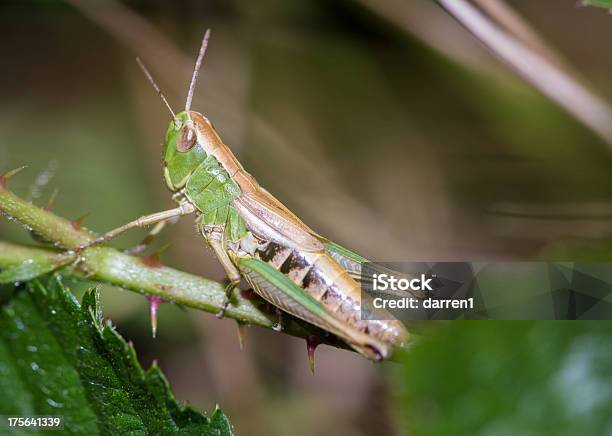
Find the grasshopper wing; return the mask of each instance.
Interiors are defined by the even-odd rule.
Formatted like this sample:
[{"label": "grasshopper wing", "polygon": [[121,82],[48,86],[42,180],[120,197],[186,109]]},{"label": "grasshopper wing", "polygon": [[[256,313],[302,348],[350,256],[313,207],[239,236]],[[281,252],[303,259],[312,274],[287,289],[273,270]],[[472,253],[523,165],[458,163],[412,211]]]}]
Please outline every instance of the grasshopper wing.
[{"label": "grasshopper wing", "polygon": [[254,233],[267,239],[289,247],[311,252],[316,251],[324,251],[323,239],[307,226],[278,200],[264,189],[259,187],[259,189],[244,193],[233,202],[239,213],[246,223],[248,228]]},{"label": "grasshopper wing", "polygon": [[354,279],[359,278],[362,269],[361,264],[365,262],[370,262],[369,260],[356,253],[353,252],[340,245],[333,242],[329,242],[325,243],[325,251],[348,272]]}]

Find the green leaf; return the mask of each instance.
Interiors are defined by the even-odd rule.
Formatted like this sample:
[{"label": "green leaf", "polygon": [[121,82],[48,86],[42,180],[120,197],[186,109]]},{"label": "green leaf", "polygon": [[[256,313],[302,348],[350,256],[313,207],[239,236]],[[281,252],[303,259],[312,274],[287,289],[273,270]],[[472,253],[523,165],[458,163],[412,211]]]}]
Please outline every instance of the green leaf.
[{"label": "green leaf", "polygon": [[434,326],[412,349],[398,356],[403,363],[395,368],[392,381],[397,387],[398,398],[394,403],[401,421],[402,434],[414,436],[449,435],[569,435],[582,434],[595,435],[610,434],[610,413],[612,402],[612,323],[599,321],[455,321]]},{"label": "green leaf", "polygon": [[5,414],[22,415],[26,414],[59,415],[64,417],[65,433],[70,434],[107,434],[158,435],[189,434],[227,436],[234,434],[226,416],[218,408],[208,417],[189,407],[181,406],[172,395],[169,385],[159,368],[154,364],[146,373],[140,366],[133,346],[125,341],[109,323],[103,323],[96,290],[86,292],[81,306],[56,276],[45,286],[38,280],[28,283],[25,288],[17,291],[14,296],[0,311],[0,393],[0,409]]}]

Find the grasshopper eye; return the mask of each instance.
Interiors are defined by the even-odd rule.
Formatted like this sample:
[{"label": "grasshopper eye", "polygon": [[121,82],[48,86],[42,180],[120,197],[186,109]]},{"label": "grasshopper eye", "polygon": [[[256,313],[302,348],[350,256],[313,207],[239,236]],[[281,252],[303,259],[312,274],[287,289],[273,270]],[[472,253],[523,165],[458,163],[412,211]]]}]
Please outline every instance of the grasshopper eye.
[{"label": "grasshopper eye", "polygon": [[194,128],[190,126],[186,125],[182,128],[177,141],[177,145],[176,147],[179,152],[187,152],[193,148],[197,141],[197,136]]}]

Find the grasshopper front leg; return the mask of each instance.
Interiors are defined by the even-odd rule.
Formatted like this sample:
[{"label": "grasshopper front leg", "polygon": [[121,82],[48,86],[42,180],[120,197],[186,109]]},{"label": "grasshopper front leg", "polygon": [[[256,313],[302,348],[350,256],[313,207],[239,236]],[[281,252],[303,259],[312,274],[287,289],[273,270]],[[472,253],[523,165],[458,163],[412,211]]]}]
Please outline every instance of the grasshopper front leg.
[{"label": "grasshopper front leg", "polygon": [[225,225],[205,225],[200,229],[203,235],[214,252],[224,269],[230,281],[225,290],[225,299],[222,307],[216,315],[220,318],[223,317],[226,309],[229,304],[232,291],[237,287],[241,280],[241,274],[231,260],[227,252],[225,245]]},{"label": "grasshopper front leg", "polygon": [[164,221],[174,217],[191,214],[191,213],[195,212],[195,208],[191,203],[185,202],[176,208],[143,216],[122,226],[121,226],[109,231],[102,236],[86,244],[84,244],[78,247],[79,250],[108,241],[130,229],[144,227]]}]

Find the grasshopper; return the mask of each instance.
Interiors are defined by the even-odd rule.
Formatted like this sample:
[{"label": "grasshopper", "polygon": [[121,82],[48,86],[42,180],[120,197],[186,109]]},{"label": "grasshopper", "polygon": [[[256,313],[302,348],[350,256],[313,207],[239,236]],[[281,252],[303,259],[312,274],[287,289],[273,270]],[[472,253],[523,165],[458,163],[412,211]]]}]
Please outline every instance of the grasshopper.
[{"label": "grasshopper", "polygon": [[107,241],[128,229],[163,223],[175,217],[194,214],[197,229],[209,245],[227,273],[229,284],[226,289],[226,307],[232,292],[243,277],[257,294],[279,309],[334,334],[367,358],[378,361],[389,357],[394,346],[406,343],[409,334],[398,320],[362,320],[360,316],[361,293],[357,278],[366,259],[318,235],[260,185],[243,167],[226,144],[222,141],[209,120],[203,114],[190,110],[195,86],[210,33],[207,29],[202,41],[189,88],[184,111],[175,114],[148,71],[138,58],[138,63],[172,115],[165,137],[163,148],[163,165],[164,179],[179,207],[141,217],[125,225],[110,231],[89,245]]}]

